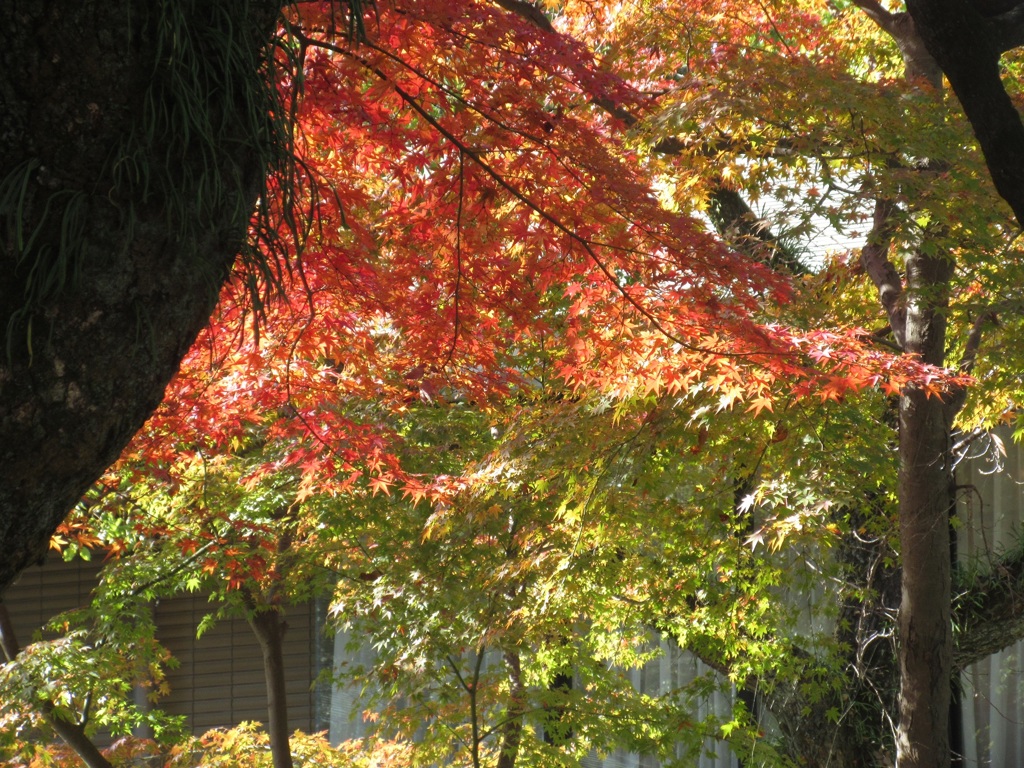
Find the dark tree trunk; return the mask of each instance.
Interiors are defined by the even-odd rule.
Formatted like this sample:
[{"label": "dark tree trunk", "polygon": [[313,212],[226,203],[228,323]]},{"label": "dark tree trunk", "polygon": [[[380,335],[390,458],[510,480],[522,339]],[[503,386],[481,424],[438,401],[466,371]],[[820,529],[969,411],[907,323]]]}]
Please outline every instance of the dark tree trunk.
[{"label": "dark tree trunk", "polygon": [[981,14],[983,7],[963,0],[907,0],[906,4],[924,43],[947,77],[970,122],[986,159],[990,174],[998,192],[1011,206],[1019,223],[1024,225],[1024,125],[1000,79],[999,58],[1003,47],[1020,43],[1013,34],[1005,44],[997,33],[1011,32],[1020,27],[1020,20],[1011,16],[986,20]]},{"label": "dark tree trunk", "polygon": [[944,766],[949,764],[948,721],[952,667],[952,645],[950,615],[951,592],[949,559],[948,500],[949,482],[945,449],[947,439],[942,403],[926,397],[919,389],[903,394],[901,406],[900,537],[903,570],[899,652],[901,679],[898,757],[901,768],[913,766]]},{"label": "dark tree trunk", "polygon": [[[207,320],[244,237],[266,165],[246,127],[200,138],[174,128],[173,84],[153,87],[158,79],[178,76],[161,25],[170,13],[208,41],[190,59],[197,82],[227,83],[238,75],[215,48],[218,37],[233,34],[236,50],[251,53],[250,85],[264,77],[258,66],[272,32],[278,4],[261,0],[218,3],[141,0],[52,0],[48,2],[0,3],[0,303],[0,330],[7,345],[0,352],[0,591],[26,566],[44,556],[51,533],[86,490],[116,457],[160,401],[185,352]],[[235,95],[223,88],[198,108],[218,113],[217,124],[252,127],[240,113],[253,105],[242,102],[243,82]],[[207,204],[212,173],[217,175],[219,198]],[[162,134],[154,125],[166,121]]]},{"label": "dark tree trunk", "polygon": [[[897,738],[897,764],[902,768],[938,768],[949,765],[949,715],[952,669],[951,590],[949,517],[952,474],[949,452],[950,423],[947,403],[917,387],[909,387],[902,393],[899,406],[900,434],[900,463],[898,484],[900,544],[902,574],[899,622],[900,716]],[[942,366],[945,356],[945,312],[952,262],[945,258],[916,253],[907,256],[905,352],[918,355],[925,362]]]},{"label": "dark tree trunk", "polygon": [[292,768],[285,672],[283,649],[283,640],[287,624],[283,620],[280,612],[274,608],[263,607],[252,613],[249,618],[249,622],[258,640],[262,651],[267,692],[268,714],[267,731],[269,735],[272,757],[275,768]]}]

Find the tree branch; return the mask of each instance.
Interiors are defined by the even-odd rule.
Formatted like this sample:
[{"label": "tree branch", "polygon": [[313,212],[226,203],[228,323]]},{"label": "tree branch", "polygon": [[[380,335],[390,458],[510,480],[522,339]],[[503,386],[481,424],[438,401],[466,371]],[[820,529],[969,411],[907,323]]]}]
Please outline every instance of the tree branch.
[{"label": "tree branch", "polygon": [[[997,323],[997,313],[993,310],[989,310],[980,314],[974,321],[966,342],[964,351],[958,366],[960,373],[965,374],[970,374],[975,364],[984,329],[988,325]],[[946,404],[947,420],[952,424],[954,417],[965,404],[967,396],[967,388],[961,385],[954,386],[945,400]]]},{"label": "tree branch", "polygon": [[[786,247],[764,222],[759,220],[738,192],[719,184],[710,191],[711,207],[709,211],[716,228],[732,247],[756,261],[795,275],[807,274],[809,269],[790,248]],[[492,0],[499,6],[522,17],[546,32],[557,34],[550,21],[539,8],[524,0]],[[636,116],[607,98],[592,95],[592,103],[623,123],[627,129],[634,128],[641,122]],[[676,137],[665,137],[653,145],[652,152],[669,156],[681,154],[688,146],[687,141]],[[717,151],[710,147],[709,152]]]},{"label": "tree branch", "polygon": [[860,8],[864,13],[882,29],[891,35],[895,36],[895,15],[883,7],[880,3],[873,0],[853,0],[853,4]]},{"label": "tree branch", "polygon": [[[48,700],[32,702],[23,702],[27,705],[35,706],[55,731],[75,752],[89,768],[113,768],[109,762],[86,734],[84,725],[66,720],[56,713],[54,704]],[[9,663],[13,662],[21,651],[6,604],[0,599],[0,648]]]},{"label": "tree branch", "polygon": [[719,185],[711,190],[708,210],[708,214],[719,233],[730,247],[749,256],[752,260],[793,275],[806,275],[811,270],[800,259],[794,250],[781,241],[765,220],[758,217],[739,193]]},{"label": "tree branch", "polygon": [[555,31],[550,21],[541,9],[531,3],[524,0],[492,0],[499,6],[526,19],[536,26],[548,32],[555,32]]},{"label": "tree branch", "polygon": [[942,71],[917,31],[913,18],[908,13],[891,13],[874,0],[852,0],[861,10],[896,42],[904,61],[906,78],[910,83],[925,82],[937,91],[942,89]]},{"label": "tree branch", "polygon": [[888,256],[893,234],[893,221],[896,205],[891,201],[883,199],[876,199],[875,204],[872,229],[868,236],[868,243],[861,248],[860,264],[878,290],[880,303],[887,313],[893,334],[900,348],[904,348],[905,338],[906,312],[904,300],[904,291],[901,278]]},{"label": "tree branch", "polygon": [[973,129],[985,157],[991,177],[999,194],[1008,202],[1020,224],[1024,224],[1024,124],[1002,84],[999,63],[999,51],[990,32],[990,23],[980,15],[973,5],[959,0],[907,0],[907,5],[922,39],[948,79]]},{"label": "tree branch", "polygon": [[998,15],[987,17],[985,21],[985,26],[996,50],[1003,53],[1024,45],[1024,4],[1020,4]]},{"label": "tree branch", "polygon": [[974,321],[966,343],[964,352],[958,367],[961,373],[968,374],[973,370],[985,326],[991,324],[997,324],[997,316],[995,311],[990,310],[980,314]]}]

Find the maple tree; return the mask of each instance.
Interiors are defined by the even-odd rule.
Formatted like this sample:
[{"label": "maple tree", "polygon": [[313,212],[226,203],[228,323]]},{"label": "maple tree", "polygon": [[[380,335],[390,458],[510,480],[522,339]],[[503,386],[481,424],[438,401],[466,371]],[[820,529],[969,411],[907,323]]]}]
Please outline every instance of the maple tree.
[{"label": "maple tree", "polygon": [[[934,601],[921,655],[904,642],[900,764],[943,764],[952,645],[946,520],[951,509],[946,444],[967,384],[940,371],[951,360],[976,373],[967,425],[997,418],[1017,390],[980,347],[982,330],[998,344],[1012,333],[1013,305],[997,298],[1015,274],[1013,233],[968,145],[967,127],[944,104],[902,82],[896,56],[855,8],[704,3],[670,12],[639,5],[615,15],[597,6],[563,4],[558,29],[534,6],[508,0],[496,5],[421,2],[406,10],[380,4],[358,45],[337,34],[350,24],[334,5],[300,4],[284,24],[280,56],[301,64],[282,83],[291,100],[303,172],[321,200],[300,273],[284,302],[261,307],[258,273],[228,286],[215,324],[192,350],[167,402],[136,446],[158,470],[180,467],[180,456],[242,451],[255,430],[272,447],[247,482],[294,472],[297,502],[367,489],[439,505],[468,490],[458,477],[409,475],[366,401],[400,412],[416,399],[468,398],[485,411],[498,395],[530,391],[533,381],[568,381],[567,399],[595,392],[628,410],[655,398],[696,399],[693,408],[750,413],[780,423],[765,444],[797,461],[793,442],[817,434],[782,427],[798,403],[824,403],[826,415],[864,388],[901,394],[901,478],[873,491],[883,497],[898,486],[907,604],[903,636],[924,619],[913,578]],[[860,263],[880,293],[881,313],[838,264],[821,275],[792,279],[803,268],[790,243],[822,220],[866,236]],[[767,510],[750,536],[788,538],[805,524],[803,513],[779,514],[794,495],[771,496],[766,463],[735,456],[727,473]],[[144,404],[101,452],[82,446],[92,462],[62,494],[46,490],[49,527],[139,420]],[[772,226],[752,215],[742,197],[769,196],[783,207]],[[876,3],[856,3],[908,50],[894,16]],[[860,329],[886,319],[897,351]],[[725,450],[705,424],[693,448]],[[295,226],[285,226],[267,239],[297,248]],[[671,631],[694,606],[652,619]],[[34,164],[8,176],[8,188],[37,177]],[[860,411],[884,419],[885,408],[872,394]],[[34,550],[29,545],[9,560],[12,575]],[[260,338],[244,335],[245,319],[259,319]],[[701,222],[704,210],[722,235],[715,238]],[[748,510],[738,506],[718,513],[741,518]],[[911,454],[922,445],[931,446],[918,463]],[[205,304],[184,324],[194,330]],[[166,377],[176,361],[171,353],[161,368]],[[960,333],[947,345],[943,324]],[[905,256],[902,278],[892,255]]]},{"label": "maple tree", "polygon": [[[124,0],[119,6],[72,2],[36,9],[4,9],[5,72],[10,80],[2,155],[4,256],[11,275],[2,304],[6,337],[4,367],[5,446],[14,446],[4,458],[5,584],[45,550],[47,538],[81,494],[114,458],[156,405],[167,382],[214,305],[215,295],[242,244],[251,204],[261,199],[252,243],[275,255],[250,259],[252,281],[288,271],[281,247],[300,239],[306,225],[302,170],[295,165],[288,108],[279,102],[266,55],[280,4],[239,0],[237,6]],[[547,50],[541,29],[525,32],[553,66],[579,77],[577,93],[620,108],[625,104],[580,45],[563,38]],[[569,136],[579,120],[558,103],[567,95],[520,115],[510,126],[528,136],[562,124],[552,141]],[[591,244],[583,220],[557,218],[538,228],[574,241],[566,251],[578,260]],[[465,145],[461,156],[470,190],[489,175],[475,146]],[[491,10],[491,20],[500,26],[544,17],[525,3],[507,3],[517,14]],[[598,167],[565,166],[555,175],[595,190]],[[686,224],[657,215],[647,225],[649,238],[667,227],[687,239]],[[351,157],[360,157],[385,128],[363,125],[370,142],[355,148]],[[492,178],[499,198],[534,192],[502,187]],[[718,272],[724,286],[750,269],[742,265],[737,274]],[[610,173],[614,157],[590,158]],[[283,239],[272,224],[283,219],[291,231]],[[436,15],[463,13],[461,8],[424,9]],[[347,29],[347,22],[328,22],[327,32]],[[76,67],[76,59],[98,62],[96,68]],[[509,156],[494,166],[516,170]],[[606,211],[620,202],[610,197],[601,201]],[[183,261],[168,258],[164,247],[171,248]],[[87,348],[92,356],[88,364],[78,354]],[[77,53],[66,50],[63,41],[73,41]],[[498,105],[500,88],[487,96]],[[90,35],[95,26],[112,34]],[[371,103],[367,116],[382,115]],[[515,99],[494,113],[508,112]]]}]

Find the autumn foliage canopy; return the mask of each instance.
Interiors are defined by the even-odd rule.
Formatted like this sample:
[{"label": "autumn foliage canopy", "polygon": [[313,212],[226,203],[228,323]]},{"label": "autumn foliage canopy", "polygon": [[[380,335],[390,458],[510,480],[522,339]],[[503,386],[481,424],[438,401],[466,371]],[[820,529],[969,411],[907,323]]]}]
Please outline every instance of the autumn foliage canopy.
[{"label": "autumn foliage canopy", "polygon": [[[426,757],[444,764],[457,740],[475,760],[497,740],[545,765],[556,755],[622,747],[667,757],[688,737],[700,748],[706,734],[747,746],[765,741],[739,702],[735,720],[698,727],[680,701],[642,697],[618,671],[649,662],[652,627],[738,685],[789,687],[810,732],[850,726],[835,714],[862,647],[893,634],[883,595],[895,570],[898,393],[957,404],[970,427],[1013,419],[1014,378],[1008,321],[994,334],[992,304],[1016,281],[1015,227],[995,198],[965,121],[930,93],[907,84],[893,43],[850,3],[718,1],[666,3],[380,0],[374,4],[294,3],[280,20],[272,70],[289,118],[297,177],[258,205],[281,223],[270,239],[280,257],[261,272],[240,264],[154,417],[53,542],[66,552],[102,544],[113,556],[105,594],[129,602],[202,589],[252,619],[317,594],[333,598],[332,622],[370,637],[380,660],[372,672],[383,702],[417,700],[425,709],[387,712],[411,734],[430,716],[462,734]],[[897,322],[915,304],[948,320],[950,369],[905,353]],[[833,576],[835,633],[795,640],[798,608],[780,594],[819,594],[824,572]],[[957,263],[934,289],[890,291],[871,270],[871,255],[901,287],[898,257]],[[892,659],[857,671],[865,712],[892,710]],[[892,746],[882,730],[846,734],[849,755]],[[521,723],[556,711],[539,729],[577,737],[525,745]],[[820,740],[794,727],[789,751],[814,765]],[[489,723],[491,740],[468,734],[467,707]],[[821,245],[823,229],[846,236],[847,245]],[[485,654],[500,655],[505,677],[482,664]],[[982,328],[994,341],[992,355],[977,354]],[[583,682],[576,688],[557,685],[568,668]]]},{"label": "autumn foliage canopy", "polygon": [[[721,407],[770,412],[779,396],[835,399],[869,386],[892,392],[913,378],[938,392],[944,377],[879,345],[857,326],[805,327],[785,309],[794,292],[792,273],[729,247],[708,231],[701,201],[709,183],[692,159],[717,143],[744,142],[759,126],[710,126],[690,144],[665,137],[657,98],[672,89],[674,100],[705,99],[729,82],[715,83],[716,73],[744,66],[754,43],[781,46],[796,66],[825,39],[819,18],[793,7],[780,17],[755,12],[733,18],[726,3],[701,3],[701,23],[714,39],[695,37],[684,64],[707,75],[678,92],[682,61],[661,51],[679,48],[679,24],[647,28],[647,17],[588,3],[563,12],[568,28],[557,30],[531,5],[423,1],[407,7],[380,3],[367,13],[365,39],[352,43],[333,33],[346,22],[336,4],[301,3],[281,32],[282,87],[297,118],[296,143],[308,196],[302,258],[281,274],[285,297],[262,303],[270,287],[243,275],[226,289],[216,318],[194,347],[156,418],[134,449],[152,458],[231,445],[255,426],[289,448],[263,471],[298,467],[305,491],[339,492],[364,477],[377,492],[397,487],[419,498],[428,482],[402,473],[381,430],[358,419],[352,403],[373,400],[400,410],[412,399],[465,398],[484,408],[495,398],[544,379],[618,398],[650,393],[711,392]],[[819,50],[819,68],[840,63]]]}]

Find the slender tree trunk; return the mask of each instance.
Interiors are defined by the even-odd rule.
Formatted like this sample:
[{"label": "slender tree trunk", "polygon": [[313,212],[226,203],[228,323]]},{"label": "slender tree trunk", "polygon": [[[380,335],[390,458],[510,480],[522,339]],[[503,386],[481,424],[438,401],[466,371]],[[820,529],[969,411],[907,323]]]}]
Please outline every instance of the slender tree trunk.
[{"label": "slender tree trunk", "polygon": [[520,657],[518,653],[511,651],[506,651],[504,657],[509,677],[509,703],[507,708],[505,722],[500,726],[501,740],[496,768],[515,768],[521,742],[525,704],[525,688],[523,683]]},{"label": "slender tree trunk", "polygon": [[268,709],[268,720],[266,726],[270,741],[272,757],[275,768],[292,768],[283,644],[284,637],[287,627],[281,608],[285,602],[280,592],[278,580],[289,570],[292,555],[291,550],[294,518],[289,519],[290,506],[280,506],[272,516],[280,527],[280,532],[276,542],[277,560],[270,573],[273,583],[259,598],[248,588],[243,589],[244,599],[248,609],[247,617],[260,645],[263,657]]},{"label": "slender tree trunk", "polygon": [[[47,701],[38,706],[41,712],[61,739],[76,753],[89,768],[112,768],[111,764],[88,737],[82,724],[69,722],[55,715],[53,704]],[[13,661],[21,651],[6,604],[0,600],[0,647],[8,662]],[[24,702],[29,706],[33,702]]]},{"label": "slender tree trunk", "polygon": [[[950,427],[947,404],[938,396],[929,396],[919,387],[908,387],[900,397],[899,527],[902,570],[900,615],[899,619],[900,719],[897,736],[897,763],[900,768],[944,768],[949,765],[949,714],[952,668],[951,597],[949,514],[952,479],[949,451]],[[942,366],[945,354],[945,312],[952,261],[918,253],[907,257],[906,274],[907,287],[905,352],[919,355],[924,362]]]},{"label": "slender tree trunk", "polygon": [[947,441],[942,403],[917,390],[904,393],[901,404],[900,536],[903,569],[899,651],[901,677],[898,764],[900,768],[945,766],[949,764],[948,727],[952,665],[952,641],[950,619],[951,592],[949,558],[948,501],[949,480],[946,469],[945,445]]},{"label": "slender tree trunk", "polygon": [[[898,658],[900,671],[899,720],[896,737],[897,765],[901,768],[946,768],[950,765],[949,732],[952,673],[950,509],[953,483],[949,450],[953,405],[913,385],[902,391],[899,403],[899,458],[898,505],[901,575]],[[876,200],[874,239],[862,251],[862,263],[877,288],[895,336],[903,351],[937,367],[945,364],[945,317],[954,263],[949,255],[927,255],[922,249],[907,255],[904,282],[887,256],[891,245],[891,201]],[[929,6],[929,2],[908,3],[914,15],[891,12],[872,0],[855,0],[856,4],[897,42],[905,62],[907,80],[916,85],[926,84],[939,93],[942,86],[942,70],[950,71],[921,34],[937,20],[920,16],[915,6]],[[917,21],[927,22],[920,30]]]},{"label": "slender tree trunk", "polygon": [[283,642],[286,626],[279,611],[272,607],[265,607],[250,613],[249,622],[259,642],[263,657],[265,678],[267,687],[268,717],[267,730],[269,735],[274,768],[292,768],[285,675],[283,652]]}]

